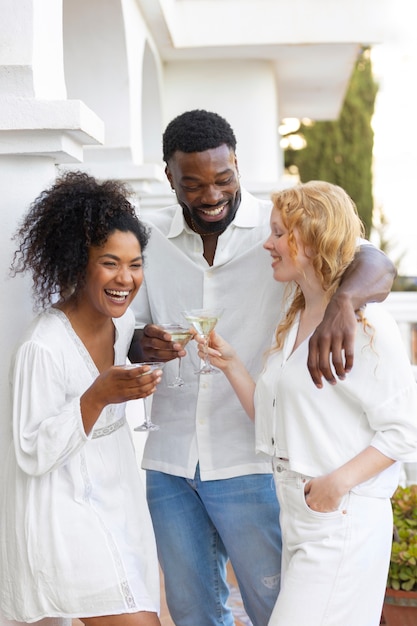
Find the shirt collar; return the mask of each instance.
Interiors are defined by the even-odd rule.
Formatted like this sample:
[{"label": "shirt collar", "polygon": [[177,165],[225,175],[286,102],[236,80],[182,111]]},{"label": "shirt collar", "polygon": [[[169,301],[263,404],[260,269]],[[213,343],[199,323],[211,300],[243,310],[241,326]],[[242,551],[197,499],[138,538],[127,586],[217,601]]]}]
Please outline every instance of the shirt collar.
[{"label": "shirt collar", "polygon": [[179,236],[184,230],[190,230],[187,225],[183,216],[183,212],[182,207],[178,204],[173,217],[169,231],[167,237],[172,238]]},{"label": "shirt collar", "polygon": [[[241,202],[233,221],[230,226],[241,228],[251,228],[257,226],[259,223],[260,218],[259,209],[259,204],[258,200],[248,193],[245,189],[241,189]],[[168,235],[168,238],[173,238],[179,236],[183,231],[195,234],[193,230],[189,228],[183,216],[183,212],[182,207],[178,204],[173,217]]]}]

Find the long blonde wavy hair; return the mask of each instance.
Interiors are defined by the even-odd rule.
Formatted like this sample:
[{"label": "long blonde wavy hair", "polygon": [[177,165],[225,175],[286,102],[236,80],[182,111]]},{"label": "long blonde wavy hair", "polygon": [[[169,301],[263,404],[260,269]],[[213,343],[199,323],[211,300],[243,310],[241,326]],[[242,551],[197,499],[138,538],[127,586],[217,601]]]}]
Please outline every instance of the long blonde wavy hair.
[{"label": "long blonde wavy hair", "polygon": [[[364,230],[353,201],[341,187],[324,181],[311,181],[272,194],[273,211],[279,211],[283,223],[288,233],[288,244],[291,256],[295,261],[298,249],[295,234],[297,230],[298,237],[312,261],[313,267],[324,291],[328,292],[329,300],[337,288],[344,272],[353,259],[358,245],[358,238],[363,236]],[[293,298],[283,318],[276,331],[276,346],[272,349],[281,349],[286,333],[293,323],[296,314],[305,307],[304,296],[299,286],[295,285],[293,292]]]}]

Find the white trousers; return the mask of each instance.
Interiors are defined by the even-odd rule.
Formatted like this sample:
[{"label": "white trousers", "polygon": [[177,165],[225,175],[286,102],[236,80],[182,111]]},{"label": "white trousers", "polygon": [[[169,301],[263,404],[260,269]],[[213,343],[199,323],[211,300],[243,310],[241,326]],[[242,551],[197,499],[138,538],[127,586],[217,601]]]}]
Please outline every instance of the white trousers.
[{"label": "white trousers", "polygon": [[270,626],[379,626],[386,584],[392,541],[392,510],[389,498],[373,498],[349,493],[343,500],[337,511],[328,513],[315,512],[306,505],[304,487],[310,478],[286,469],[286,464],[274,459],[273,464],[276,489],[281,508],[280,519],[283,543],[281,590],[269,622]]}]

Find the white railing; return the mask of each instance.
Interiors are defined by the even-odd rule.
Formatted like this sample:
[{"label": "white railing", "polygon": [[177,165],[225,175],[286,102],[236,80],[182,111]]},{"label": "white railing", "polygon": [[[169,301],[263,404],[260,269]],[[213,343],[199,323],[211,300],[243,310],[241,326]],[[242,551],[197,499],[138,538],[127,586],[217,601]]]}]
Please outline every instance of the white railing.
[{"label": "white railing", "polygon": [[397,322],[412,364],[417,367],[417,292],[391,292],[383,304],[391,313]]},{"label": "white railing", "polygon": [[[397,322],[412,364],[416,380],[417,382],[417,292],[392,292],[383,304],[391,313]],[[401,485],[412,484],[417,484],[417,463],[405,463],[403,467],[403,473],[401,479]]]}]

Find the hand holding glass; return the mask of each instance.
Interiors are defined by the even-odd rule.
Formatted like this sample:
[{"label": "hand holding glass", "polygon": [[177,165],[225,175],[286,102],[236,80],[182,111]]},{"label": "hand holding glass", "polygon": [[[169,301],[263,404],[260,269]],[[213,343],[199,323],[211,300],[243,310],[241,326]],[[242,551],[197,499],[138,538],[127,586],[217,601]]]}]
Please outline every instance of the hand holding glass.
[{"label": "hand holding glass", "polygon": [[[181,347],[184,348],[186,344],[191,340],[192,334],[188,328],[179,324],[160,324],[159,326],[167,332],[171,334],[172,342],[181,344]],[[178,356],[178,371],[177,375],[173,381],[168,384],[168,387],[171,388],[181,387],[184,385],[184,381],[181,375],[181,357]]]},{"label": "hand holding glass", "polygon": [[208,350],[209,334],[215,327],[224,310],[223,308],[203,308],[201,309],[191,309],[183,311],[182,313],[186,319],[204,339],[204,365],[194,373],[198,374],[214,374],[220,371],[212,366],[209,359]]},{"label": "hand holding glass", "polygon": [[[134,431],[144,431],[159,430],[159,426],[153,423],[149,414],[147,403],[149,396],[143,398],[144,415],[145,417],[144,422],[140,425],[134,428]],[[141,362],[127,365],[125,367],[129,369],[145,366],[150,366],[150,369],[140,375],[142,376],[148,374],[157,369],[163,369],[165,362]]]}]

